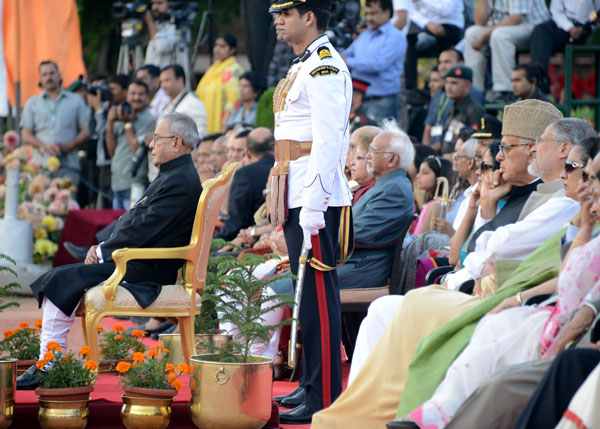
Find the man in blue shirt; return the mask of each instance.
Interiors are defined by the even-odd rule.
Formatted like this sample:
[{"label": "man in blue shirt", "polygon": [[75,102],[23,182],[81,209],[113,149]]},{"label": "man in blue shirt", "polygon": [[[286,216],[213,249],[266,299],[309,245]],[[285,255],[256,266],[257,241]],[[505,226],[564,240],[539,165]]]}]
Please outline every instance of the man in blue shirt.
[{"label": "man in blue shirt", "polygon": [[365,10],[368,28],[342,54],[353,77],[369,83],[363,107],[369,120],[377,122],[389,117],[397,118],[400,112],[400,99],[398,94],[401,88],[401,79],[407,45],[406,37],[390,23],[393,12],[392,0],[367,0]]}]

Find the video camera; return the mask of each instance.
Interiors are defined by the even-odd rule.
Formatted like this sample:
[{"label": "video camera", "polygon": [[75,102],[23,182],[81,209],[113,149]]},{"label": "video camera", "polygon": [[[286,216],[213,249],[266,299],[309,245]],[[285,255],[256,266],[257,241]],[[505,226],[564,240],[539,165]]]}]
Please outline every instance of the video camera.
[{"label": "video camera", "polygon": [[98,92],[100,92],[101,100],[101,102],[112,101],[112,97],[110,92],[106,86],[104,85],[88,85],[86,89],[88,93],[94,95],[98,95]]},{"label": "video camera", "polygon": [[360,12],[361,8],[360,3],[356,0],[349,0],[344,3],[335,3],[334,8],[331,15],[331,19],[326,33],[330,41],[335,48],[340,51],[345,49],[351,44],[353,39],[352,37],[356,27],[360,19]]},{"label": "video camera", "polygon": [[197,14],[199,10],[199,5],[196,3],[191,3],[180,1],[169,1],[170,15],[170,19],[177,27],[184,26],[190,27],[194,24]]},{"label": "video camera", "polygon": [[112,17],[116,20],[122,21],[130,19],[142,19],[143,15],[148,7],[141,0],[137,0],[129,3],[121,2],[117,2],[113,3],[112,8]]}]

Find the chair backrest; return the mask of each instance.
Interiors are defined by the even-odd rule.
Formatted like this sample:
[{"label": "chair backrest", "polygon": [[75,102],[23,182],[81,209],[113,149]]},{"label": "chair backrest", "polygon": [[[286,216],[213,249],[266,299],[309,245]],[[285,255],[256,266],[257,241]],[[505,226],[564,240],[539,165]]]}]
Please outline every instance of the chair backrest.
[{"label": "chair backrest", "polygon": [[236,169],[236,162],[226,168],[218,177],[208,180],[203,183],[203,190],[199,199],[189,247],[190,248],[189,259],[184,266],[183,275],[186,286],[190,286],[196,292],[202,293],[205,285],[207,265],[210,254],[211,243],[213,238],[213,234],[220,210],[227,195]]},{"label": "chair backrest", "polygon": [[417,214],[413,213],[406,221],[401,230],[398,241],[395,247],[389,286],[389,294],[397,294],[400,288],[401,272],[402,265],[401,264],[401,258],[404,240],[411,226],[418,218]]}]

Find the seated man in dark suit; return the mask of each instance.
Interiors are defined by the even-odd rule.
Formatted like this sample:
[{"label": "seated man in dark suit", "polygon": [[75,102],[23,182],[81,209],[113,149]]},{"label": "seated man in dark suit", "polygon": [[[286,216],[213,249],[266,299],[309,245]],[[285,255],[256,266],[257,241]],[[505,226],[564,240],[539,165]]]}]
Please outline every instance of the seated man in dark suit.
[{"label": "seated man in dark suit", "polygon": [[[67,335],[75,319],[75,312],[85,291],[105,280],[111,275],[115,268],[111,255],[114,250],[127,247],[150,248],[174,247],[183,246],[189,243],[198,201],[202,188],[191,158],[191,151],[197,144],[199,138],[196,124],[188,115],[172,113],[164,116],[158,125],[149,147],[151,151],[153,164],[159,169],[159,174],[147,189],[141,199],[115,223],[113,231],[108,239],[90,249],[84,263],[63,266],[51,270],[34,281],[30,286],[43,311],[44,328],[40,337],[40,359],[46,351],[46,345],[52,341],[57,341],[63,350],[67,350]],[[137,260],[128,263],[123,285],[144,309],[159,296],[162,284],[173,284],[177,277],[177,271],[183,264],[183,260]],[[39,381],[35,374],[35,365],[18,379],[18,388],[35,388]]]},{"label": "seated man in dark suit", "polygon": [[235,238],[240,230],[255,225],[254,214],[264,202],[263,192],[271,169],[274,163],[273,151],[274,141],[273,133],[268,128],[257,128],[249,133],[247,137],[247,147],[245,155],[245,166],[236,171],[230,188],[228,208],[228,217],[224,224],[215,235],[215,238],[221,238],[227,240],[231,240]]}]

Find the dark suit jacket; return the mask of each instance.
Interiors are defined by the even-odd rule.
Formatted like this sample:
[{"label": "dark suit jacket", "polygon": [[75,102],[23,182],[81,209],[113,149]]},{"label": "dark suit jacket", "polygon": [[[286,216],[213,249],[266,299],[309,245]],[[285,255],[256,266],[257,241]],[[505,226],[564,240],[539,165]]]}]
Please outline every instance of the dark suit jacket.
[{"label": "dark suit jacket", "polygon": [[241,229],[247,228],[255,224],[254,219],[254,214],[264,202],[264,197],[262,192],[265,188],[269,173],[274,164],[274,159],[273,155],[267,155],[257,161],[241,168],[235,174],[231,186],[229,195],[228,218],[223,225],[215,235],[215,238],[221,238],[227,240],[231,240],[235,238]]},{"label": "dark suit jacket", "polygon": [[[198,201],[202,187],[190,155],[186,154],[161,165],[159,174],[147,189],[141,199],[114,224],[114,228],[110,236],[101,246],[101,250],[104,262],[97,264],[76,264],[55,268],[40,277],[30,285],[40,305],[45,295],[68,316],[72,313],[85,290],[105,280],[114,271],[115,265],[112,259],[112,251],[125,247],[138,248],[179,247],[189,243]],[[160,292],[162,284],[170,284],[175,282],[178,270],[184,263],[180,260],[142,260],[129,262],[123,286],[129,290],[142,307],[146,307],[154,301]]]}]

